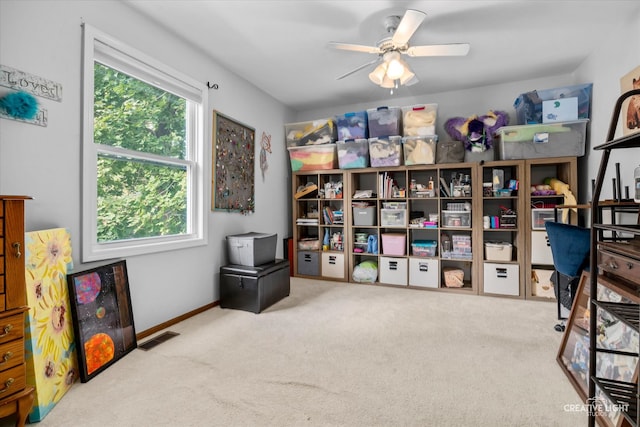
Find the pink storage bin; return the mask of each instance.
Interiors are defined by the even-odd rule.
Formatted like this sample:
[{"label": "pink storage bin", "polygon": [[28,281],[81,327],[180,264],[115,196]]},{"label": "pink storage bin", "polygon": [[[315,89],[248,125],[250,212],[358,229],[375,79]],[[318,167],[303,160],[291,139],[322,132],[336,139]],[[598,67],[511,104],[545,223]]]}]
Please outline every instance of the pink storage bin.
[{"label": "pink storage bin", "polygon": [[393,255],[404,256],[406,252],[406,235],[398,233],[382,233],[382,254],[387,255]]}]

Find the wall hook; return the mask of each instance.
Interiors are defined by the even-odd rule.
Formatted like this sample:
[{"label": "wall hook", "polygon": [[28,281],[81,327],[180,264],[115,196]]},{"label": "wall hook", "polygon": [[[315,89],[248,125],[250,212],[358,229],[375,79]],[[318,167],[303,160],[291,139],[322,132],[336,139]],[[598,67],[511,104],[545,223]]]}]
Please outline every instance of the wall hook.
[{"label": "wall hook", "polygon": [[219,85],[215,83],[213,84],[212,84],[209,82],[207,82],[207,87],[210,89],[217,89],[215,90],[219,89]]}]

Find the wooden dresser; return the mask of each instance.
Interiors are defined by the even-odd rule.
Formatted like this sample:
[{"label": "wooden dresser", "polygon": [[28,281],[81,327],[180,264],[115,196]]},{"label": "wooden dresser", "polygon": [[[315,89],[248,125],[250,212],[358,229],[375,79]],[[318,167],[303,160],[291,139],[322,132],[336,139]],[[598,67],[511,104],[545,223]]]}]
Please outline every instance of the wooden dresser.
[{"label": "wooden dresser", "polygon": [[5,417],[16,414],[16,426],[24,426],[32,405],[34,397],[34,388],[26,385],[25,342],[24,334],[25,328],[25,315],[28,308],[26,304],[26,296],[24,248],[24,203],[31,197],[21,196],[0,196],[0,417]]}]

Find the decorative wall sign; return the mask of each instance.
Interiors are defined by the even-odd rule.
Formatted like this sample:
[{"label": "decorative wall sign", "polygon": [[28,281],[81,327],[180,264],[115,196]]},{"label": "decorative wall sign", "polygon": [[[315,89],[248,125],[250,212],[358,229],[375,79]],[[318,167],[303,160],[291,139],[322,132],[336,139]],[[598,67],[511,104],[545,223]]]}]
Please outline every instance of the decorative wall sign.
[{"label": "decorative wall sign", "polygon": [[35,387],[35,396],[33,406],[29,416],[29,423],[39,422],[44,418],[71,387],[78,378],[78,370],[69,295],[66,280],[67,273],[73,266],[70,234],[64,227],[25,233],[25,266],[27,303],[29,307],[27,314],[25,329],[25,357],[27,368],[27,383]]},{"label": "decorative wall sign", "polygon": [[25,91],[37,96],[60,102],[62,101],[62,85],[53,81],[49,80],[9,67],[0,64],[0,86],[4,86],[17,91]]},{"label": "decorative wall sign", "polygon": [[212,209],[217,210],[235,211],[245,214],[254,212],[254,169],[255,147],[255,129],[242,124],[214,110],[213,115],[213,162],[214,168],[212,188]]},{"label": "decorative wall sign", "polygon": [[129,290],[126,262],[125,260],[67,275],[67,281],[71,298],[81,382],[88,381],[137,347]]},{"label": "decorative wall sign", "polygon": [[41,107],[38,107],[38,111],[35,117],[31,119],[20,119],[12,116],[8,114],[0,107],[0,118],[10,119],[40,126],[47,127],[48,121],[48,114],[47,110]]},{"label": "decorative wall sign", "polygon": [[271,135],[267,134],[263,131],[260,146],[261,144],[260,159],[260,170],[261,168],[263,183],[265,178],[265,173],[268,168],[267,155],[267,151],[270,155],[271,151]]},{"label": "decorative wall sign", "polygon": [[47,110],[40,106],[35,96],[28,92],[24,91],[0,90],[0,118],[10,119],[20,121],[45,127],[47,126]]}]

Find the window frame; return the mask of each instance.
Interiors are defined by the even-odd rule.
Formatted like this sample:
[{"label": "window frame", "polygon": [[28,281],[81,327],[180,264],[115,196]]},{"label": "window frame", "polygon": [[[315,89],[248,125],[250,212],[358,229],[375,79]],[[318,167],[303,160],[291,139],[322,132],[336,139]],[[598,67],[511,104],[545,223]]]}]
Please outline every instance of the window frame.
[{"label": "window frame", "polygon": [[[205,162],[207,158],[206,130],[207,93],[206,86],[87,24],[83,24],[82,95],[83,122],[82,127],[82,261],[87,262],[174,250],[206,245],[208,241],[206,216],[209,192],[206,187],[209,181],[206,176]],[[132,239],[101,243],[97,239],[97,163],[99,154],[148,160],[187,167],[187,230],[185,234]],[[187,99],[187,148],[184,160],[94,143],[94,65],[96,61],[166,91]]]}]

